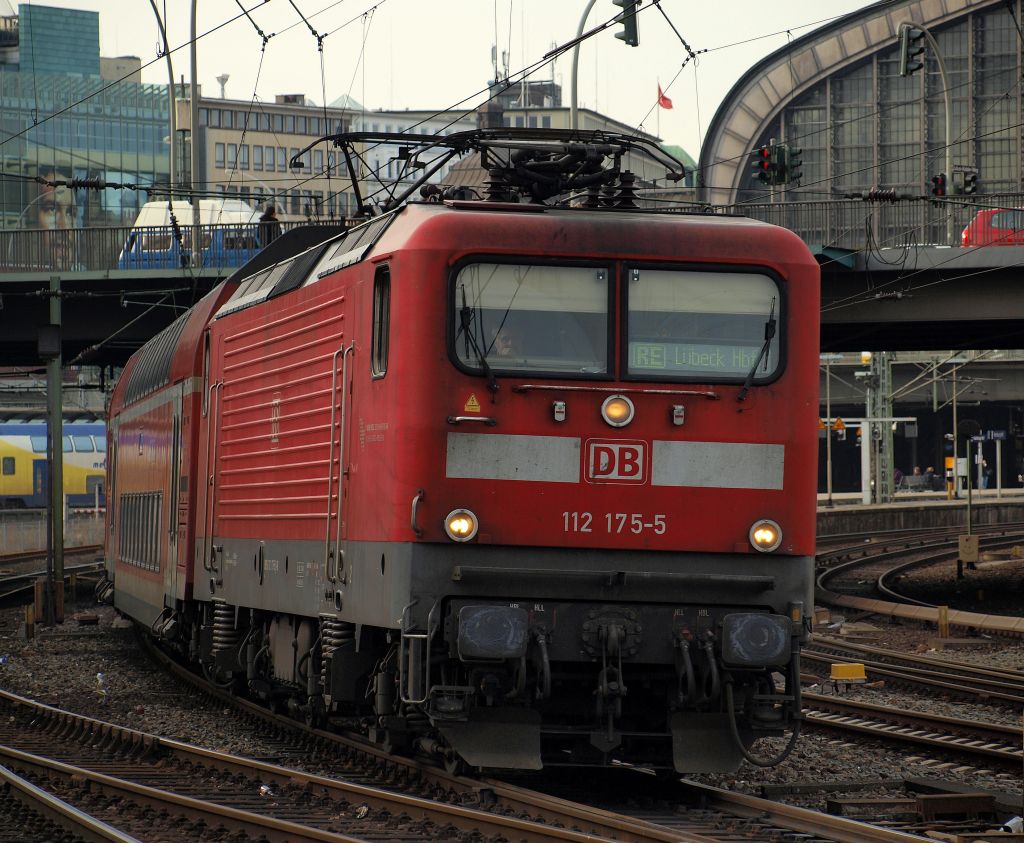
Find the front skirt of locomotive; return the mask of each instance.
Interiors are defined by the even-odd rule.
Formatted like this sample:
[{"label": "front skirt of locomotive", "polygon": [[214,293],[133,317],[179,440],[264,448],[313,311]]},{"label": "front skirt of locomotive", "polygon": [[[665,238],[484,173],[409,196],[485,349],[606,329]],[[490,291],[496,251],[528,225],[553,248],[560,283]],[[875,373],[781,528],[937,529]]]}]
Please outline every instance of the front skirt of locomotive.
[{"label": "front skirt of locomotive", "polygon": [[[810,605],[811,557],[683,554],[532,549],[524,568],[522,549],[480,547],[470,564],[413,564],[423,579],[414,588],[433,599],[417,601],[403,616],[400,686],[404,702],[421,707],[455,752],[473,767],[533,769],[559,764],[641,763],[692,773],[736,770],[744,749],[759,737],[780,735],[799,718],[799,647],[806,634],[802,607]],[[425,575],[443,569],[441,581]]]}]

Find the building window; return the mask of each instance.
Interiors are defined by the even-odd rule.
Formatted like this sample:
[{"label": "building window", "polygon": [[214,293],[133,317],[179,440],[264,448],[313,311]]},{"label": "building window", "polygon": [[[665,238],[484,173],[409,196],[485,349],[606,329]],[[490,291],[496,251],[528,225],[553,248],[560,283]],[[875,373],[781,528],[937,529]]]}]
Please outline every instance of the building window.
[{"label": "building window", "polygon": [[288,168],[287,165],[288,160],[287,157],[287,150],[282,147],[277,147],[277,169],[281,172],[286,172]]},{"label": "building window", "polygon": [[215,143],[215,167],[222,170],[225,166],[225,143]]},{"label": "building window", "polygon": [[219,109],[212,109],[209,113],[209,125],[212,127],[220,127],[221,123],[220,118],[221,114]]},{"label": "building window", "polygon": [[264,147],[264,155],[265,169],[269,172],[273,172],[275,165],[275,149],[271,146]]},{"label": "building window", "polygon": [[227,151],[227,169],[235,169],[237,162],[237,144],[228,144]]},{"label": "building window", "polygon": [[253,145],[253,154],[252,169],[255,171],[261,171],[263,168],[263,147],[259,145]]},{"label": "building window", "polygon": [[273,114],[273,131],[278,132],[282,132],[284,123],[283,120],[283,116],[280,114]]},{"label": "building window", "polygon": [[371,349],[371,369],[373,377],[383,377],[387,371],[389,340],[390,303],[390,275],[388,266],[382,266],[377,269],[374,282],[373,301],[373,315]]},{"label": "building window", "polygon": [[303,165],[303,171],[306,175],[311,173],[311,150],[306,150],[302,157]]},{"label": "building window", "polygon": [[515,116],[515,126],[518,128],[524,128],[524,120],[523,116]]},{"label": "building window", "polygon": [[287,115],[285,119],[285,131],[288,133],[295,133],[295,115]]},{"label": "building window", "polygon": [[205,126],[208,125],[208,109],[204,108],[199,108],[199,121],[201,126]]},{"label": "building window", "polygon": [[307,120],[305,116],[300,116],[296,118],[296,132],[300,134],[307,134]]},{"label": "building window", "polygon": [[229,110],[222,110],[222,122],[221,124],[223,128],[233,128],[233,112]]},{"label": "building window", "polygon": [[239,166],[241,170],[249,170],[249,144],[242,144],[239,148]]},{"label": "building window", "polygon": [[551,128],[551,117],[546,115],[542,117],[542,128],[548,129]]},{"label": "building window", "polygon": [[[289,160],[293,160],[298,154],[298,148],[290,148],[290,155]],[[301,164],[292,168],[296,170],[301,169]]]},{"label": "building window", "polygon": [[310,117],[312,118],[308,118],[309,134],[319,135],[321,131],[320,118]]},{"label": "building window", "polygon": [[323,151],[318,149],[313,151],[313,166],[314,170],[318,175],[323,174],[324,166]]},{"label": "building window", "polygon": [[2,474],[9,476],[15,474],[15,457],[11,456],[4,456],[2,462]]},{"label": "building window", "polygon": [[528,118],[528,126],[531,128],[537,128],[537,117],[534,115],[530,115]]}]

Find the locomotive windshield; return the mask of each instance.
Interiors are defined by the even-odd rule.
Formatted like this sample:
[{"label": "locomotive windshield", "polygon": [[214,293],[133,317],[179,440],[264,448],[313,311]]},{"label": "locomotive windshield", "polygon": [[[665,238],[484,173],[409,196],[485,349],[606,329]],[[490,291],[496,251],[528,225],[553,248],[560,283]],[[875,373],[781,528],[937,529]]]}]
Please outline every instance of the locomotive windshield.
[{"label": "locomotive windshield", "polygon": [[[768,275],[752,272],[676,270],[629,267],[622,272],[625,295],[623,376],[640,379],[680,379],[713,382],[745,381],[761,382],[774,378],[780,365],[780,330],[775,330],[783,315],[779,285]],[[610,375],[609,310],[612,268],[501,263],[474,263],[463,266],[455,280],[453,302],[454,350],[459,362],[467,369],[485,374],[522,372],[599,377]]]},{"label": "locomotive windshield", "polygon": [[[781,318],[779,286],[764,274],[641,269],[633,268],[626,271],[628,312],[627,325],[627,374],[632,377],[683,378],[710,381],[745,379],[757,363],[754,380],[771,379],[780,365],[779,339],[766,340],[766,321]],[[763,345],[767,347],[758,363]]]},{"label": "locomotive windshield", "polygon": [[455,281],[454,298],[455,351],[460,362],[470,370],[525,371],[546,373],[603,375],[608,373],[608,328],[609,270],[604,267],[591,267],[485,263],[473,263],[462,268]]}]

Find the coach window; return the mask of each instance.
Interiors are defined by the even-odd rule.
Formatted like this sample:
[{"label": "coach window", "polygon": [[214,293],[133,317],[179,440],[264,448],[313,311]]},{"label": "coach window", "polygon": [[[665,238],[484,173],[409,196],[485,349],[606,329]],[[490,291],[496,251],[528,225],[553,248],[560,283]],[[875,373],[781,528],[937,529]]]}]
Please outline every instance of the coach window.
[{"label": "coach window", "polygon": [[389,344],[390,303],[390,274],[388,266],[382,266],[377,269],[374,282],[371,367],[373,377],[382,377],[387,371]]},{"label": "coach window", "polygon": [[2,464],[2,475],[15,475],[15,457],[3,457]]},{"label": "coach window", "polygon": [[69,453],[73,451],[72,443],[70,435],[64,435],[62,438],[62,449],[64,453]]},{"label": "coach window", "polygon": [[783,321],[779,286],[768,275],[750,272],[719,272],[628,268],[624,272],[627,306],[626,372],[631,377],[662,379],[676,378],[706,381],[743,381],[757,362],[756,381],[772,380],[780,368],[780,342],[783,332],[779,326],[759,362],[758,358],[766,341],[766,324],[773,320],[778,327]]},{"label": "coach window", "polygon": [[45,436],[32,435],[30,438],[31,448],[34,453],[45,453],[47,450],[47,437]]},{"label": "coach window", "polygon": [[608,343],[609,271],[607,267],[472,263],[463,267],[456,276],[452,304],[454,351],[459,364],[472,371],[527,372],[566,375],[600,376],[608,374]]},{"label": "coach window", "polygon": [[91,436],[81,435],[73,435],[72,440],[74,444],[74,450],[77,452],[94,452],[94,445]]}]

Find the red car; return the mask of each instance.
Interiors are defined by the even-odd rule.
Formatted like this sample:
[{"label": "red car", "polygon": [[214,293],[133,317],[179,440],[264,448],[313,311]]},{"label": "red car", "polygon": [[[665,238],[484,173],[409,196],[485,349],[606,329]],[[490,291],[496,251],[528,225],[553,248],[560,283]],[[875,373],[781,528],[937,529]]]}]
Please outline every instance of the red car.
[{"label": "red car", "polygon": [[1024,245],[1024,209],[987,209],[979,212],[963,230],[961,236],[962,246],[1009,245]]}]

